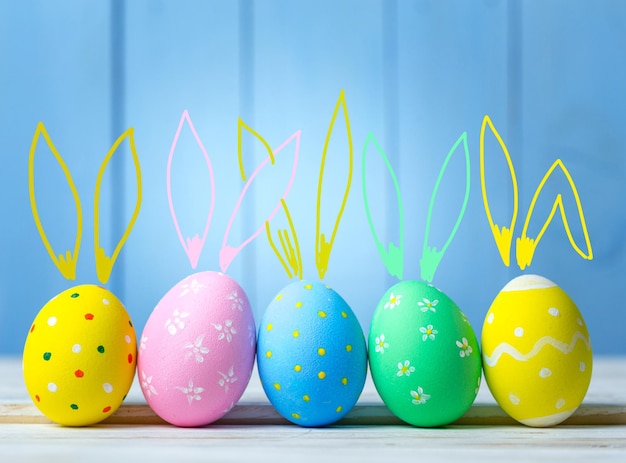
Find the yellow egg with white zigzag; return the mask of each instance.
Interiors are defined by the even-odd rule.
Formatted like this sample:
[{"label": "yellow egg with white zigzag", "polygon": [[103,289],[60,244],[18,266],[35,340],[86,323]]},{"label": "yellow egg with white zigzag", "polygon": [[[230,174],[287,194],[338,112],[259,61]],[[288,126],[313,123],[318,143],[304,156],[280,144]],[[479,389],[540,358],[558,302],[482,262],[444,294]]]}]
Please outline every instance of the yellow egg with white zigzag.
[{"label": "yellow egg with white zigzag", "polygon": [[482,328],[482,349],[485,378],[491,392],[498,403],[507,414],[522,424],[535,427],[553,426],[562,422],[574,413],[583,401],[591,379],[592,365],[592,349],[588,331],[582,315],[573,301],[558,285],[543,277],[535,275],[522,275],[512,280],[498,293],[487,314]]}]

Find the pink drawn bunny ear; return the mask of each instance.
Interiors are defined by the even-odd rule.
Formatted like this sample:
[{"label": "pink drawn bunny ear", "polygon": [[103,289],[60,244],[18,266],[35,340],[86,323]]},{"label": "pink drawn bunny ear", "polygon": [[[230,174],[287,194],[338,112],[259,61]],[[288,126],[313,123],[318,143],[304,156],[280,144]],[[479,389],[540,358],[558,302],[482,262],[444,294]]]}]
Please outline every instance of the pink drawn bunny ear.
[{"label": "pink drawn bunny ear", "polygon": [[[284,142],[279,147],[272,151],[267,142],[256,132],[243,122],[240,117],[238,126],[239,136],[239,163],[243,180],[247,179],[243,168],[242,151],[241,147],[242,137],[242,131],[245,130],[255,137],[265,148],[269,155],[261,162],[253,173],[247,180],[241,192],[237,202],[232,212],[226,228],[219,256],[220,267],[222,272],[226,272],[229,266],[239,252],[259,235],[266,227],[265,223],[271,220],[280,209],[282,205],[281,201],[286,198],[292,186],[295,177],[299,155],[301,130],[299,130],[294,133]],[[277,200],[277,204],[267,218],[262,221],[254,233],[237,246],[232,246],[228,245],[228,240],[233,222],[239,211],[243,200],[251,184],[255,179],[263,168],[269,163],[274,163],[274,156],[278,155],[285,148],[292,142],[295,142],[292,170],[285,189],[281,197]]]},{"label": "pink drawn bunny ear", "polygon": [[[187,110],[184,110],[179,123],[169,154],[167,169],[167,192],[170,211],[175,228],[180,241],[193,269],[196,268],[207,237],[213,213],[215,200],[215,183],[212,165],[208,154],[199,136],[198,135]],[[201,238],[197,232],[191,237],[183,237],[173,203],[171,187],[171,170],[172,162],[181,131],[186,121],[202,153],[208,172],[211,191],[210,205],[203,232]]]}]

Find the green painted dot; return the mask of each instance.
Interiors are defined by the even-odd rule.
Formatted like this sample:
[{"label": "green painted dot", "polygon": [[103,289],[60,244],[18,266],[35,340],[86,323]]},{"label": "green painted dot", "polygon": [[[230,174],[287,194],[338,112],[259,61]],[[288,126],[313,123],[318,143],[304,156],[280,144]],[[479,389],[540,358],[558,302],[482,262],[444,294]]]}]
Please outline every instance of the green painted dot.
[{"label": "green painted dot", "polygon": [[74,298],[75,298],[79,297],[79,293],[74,293],[69,297]]},{"label": "green painted dot", "polygon": [[77,404],[72,404],[71,403],[70,408],[74,410],[78,410],[78,408],[79,408]]},{"label": "green painted dot", "polygon": [[43,358],[45,361],[49,361],[51,357],[51,352],[46,352],[43,354]]},{"label": "green painted dot", "polygon": [[102,354],[106,351],[105,350],[104,346],[100,345],[97,347],[97,351]]}]

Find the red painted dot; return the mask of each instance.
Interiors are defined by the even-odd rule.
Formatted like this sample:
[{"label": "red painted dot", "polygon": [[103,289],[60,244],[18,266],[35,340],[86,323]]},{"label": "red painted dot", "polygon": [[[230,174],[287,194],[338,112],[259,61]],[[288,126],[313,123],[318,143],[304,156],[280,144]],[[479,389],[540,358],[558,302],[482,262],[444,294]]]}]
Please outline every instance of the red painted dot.
[{"label": "red painted dot", "polygon": [[79,369],[74,372],[76,373],[74,373],[77,378],[82,378],[84,376],[84,372],[81,370]]},{"label": "red painted dot", "polygon": [[33,324],[30,330],[30,334],[31,333],[35,330],[35,324]]},{"label": "red painted dot", "polygon": [[92,320],[94,319],[94,315],[90,313],[86,313],[88,314],[85,314],[85,319],[88,320]]},{"label": "red painted dot", "polygon": [[130,365],[133,361],[133,357],[132,353],[129,353],[128,356],[128,362]]},{"label": "red painted dot", "polygon": [[35,395],[35,398],[37,402],[40,402],[40,397],[39,395]]},{"label": "red painted dot", "polygon": [[109,406],[105,407],[102,411],[103,413],[107,413],[112,409],[110,408],[112,407]]}]

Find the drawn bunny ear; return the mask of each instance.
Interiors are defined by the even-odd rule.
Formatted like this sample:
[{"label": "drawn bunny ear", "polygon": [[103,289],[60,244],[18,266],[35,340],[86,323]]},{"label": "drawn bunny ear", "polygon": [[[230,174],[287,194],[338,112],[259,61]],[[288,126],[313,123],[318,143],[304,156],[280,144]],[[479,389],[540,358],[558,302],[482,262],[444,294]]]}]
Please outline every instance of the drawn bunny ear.
[{"label": "drawn bunny ear", "polygon": [[[97,276],[100,282],[104,284],[108,282],[112,269],[123,247],[127,240],[139,213],[142,199],[142,190],[141,171],[135,145],[134,134],[134,129],[130,127],[122,134],[118,138],[114,143],[107,154],[102,163],[99,170],[96,182],[94,201],[94,244],[96,268]],[[113,155],[119,147],[127,138],[128,140],[136,175],[137,191],[137,198],[134,210],[127,226],[122,236],[116,246],[111,256],[107,255],[103,247],[101,247],[99,236],[100,230],[99,217],[100,195],[104,173]]]},{"label": "drawn bunny ear", "polygon": [[[481,184],[483,200],[486,213],[492,233],[501,257],[506,267],[510,266],[510,257],[513,232],[518,212],[518,188],[516,176],[512,161],[507,148],[500,135],[494,126],[488,115],[485,115],[482,124],[480,138],[480,166]],[[509,226],[500,226],[494,222],[490,210],[486,187],[485,176],[485,162],[484,143],[486,128],[488,125],[491,131],[498,141],[508,165],[511,178],[513,194],[513,212]]]},{"label": "drawn bunny ear", "polygon": [[[177,235],[193,269],[197,267],[198,262],[206,241],[213,214],[215,201],[215,183],[213,170],[210,158],[192,122],[187,110],[184,110],[182,115],[169,153],[167,169],[167,192],[170,211],[172,219]],[[196,142],[200,149],[207,167],[209,179],[211,199],[209,208],[201,238],[197,233],[190,238],[188,237],[184,238],[178,221],[172,197],[171,184],[171,171],[172,163],[182,128],[185,123],[188,125]]]},{"label": "drawn bunny ear", "polygon": [[[432,193],[427,216],[422,255],[420,262],[421,272],[421,276],[424,281],[432,282],[434,275],[443,256],[447,250],[455,235],[459,227],[465,212],[468,203],[470,190],[470,162],[469,151],[467,141],[467,132],[464,132],[457,140],[448,153],[441,168]],[[457,152],[460,145],[462,145],[464,155],[466,172],[465,179],[465,187],[464,197],[460,212],[453,228],[447,240],[440,251],[436,247],[428,245],[431,223],[431,219],[436,196],[442,179],[449,163],[453,155]]]},{"label": "drawn bunny ear", "polygon": [[[76,280],[76,266],[81,244],[83,219],[82,216],[82,209],[78,193],[68,168],[51,139],[43,123],[39,121],[30,148],[28,169],[29,177],[29,193],[32,212],[35,223],[43,243],[47,251],[53,262],[65,279],[72,280]],[[61,168],[69,186],[75,205],[77,217],[77,228],[75,242],[73,251],[68,250],[64,253],[62,253],[57,256],[52,247],[43,228],[39,215],[36,202],[35,187],[35,154],[40,135],[43,135],[45,141],[55,158]]]},{"label": "drawn bunny ear", "polygon": [[242,157],[242,131],[245,130],[255,137],[265,148],[268,153],[268,155],[259,165],[246,182],[242,190],[228,222],[219,254],[220,267],[222,272],[226,272],[230,264],[239,252],[259,235],[266,228],[265,221],[271,221],[282,205],[279,199],[275,207],[269,215],[251,235],[239,245],[235,247],[228,245],[228,240],[233,222],[239,211],[242,202],[251,184],[266,165],[274,160],[274,156],[278,154],[291,143],[294,142],[294,153],[292,170],[285,189],[280,199],[285,199],[290,191],[295,177],[299,155],[301,131],[297,131],[293,134],[284,142],[279,147],[272,151],[267,142],[257,133],[239,119],[239,163],[241,170],[242,178],[246,180]]},{"label": "drawn bunny ear", "polygon": [[[516,257],[518,265],[522,271],[523,269],[531,264],[535,250],[558,208],[559,209],[565,230],[571,245],[578,254],[585,259],[590,260],[593,258],[593,254],[582,206],[578,192],[573,180],[569,172],[561,160],[557,159],[548,170],[539,184],[532,199],[520,237],[516,241]],[[581,250],[573,238],[564,207],[561,193],[557,194],[550,213],[543,225],[538,234],[534,239],[527,236],[528,229],[534,209],[536,203],[546,182],[558,167],[564,173],[573,194],[575,200],[587,251],[587,253]]]},{"label": "drawn bunny ear", "polygon": [[282,250],[282,254],[276,246],[272,237],[269,220],[265,222],[267,236],[269,244],[286,272],[289,278],[298,277],[301,281],[303,277],[303,272],[302,261],[298,238],[296,232],[286,201],[281,198],[281,204],[289,225],[289,229],[278,229],[278,235]]},{"label": "drawn bunny ear", "polygon": [[[323,150],[318,183],[318,189],[316,213],[316,251],[315,253],[316,265],[320,279],[323,279],[328,268],[328,264],[339,224],[345,207],[351,186],[353,163],[353,149],[350,122],[346,103],[344,90],[341,91],[333,112],[326,138]],[[321,231],[321,200],[324,181],[324,175],[326,163],[326,159],[329,143],[335,126],[335,122],[340,109],[342,110],[345,121],[345,126],[348,145],[348,172],[345,189],[341,201],[338,213],[330,236],[330,240],[327,239],[327,235]]]},{"label": "drawn bunny ear", "polygon": [[[377,250],[389,274],[400,279],[403,279],[404,233],[404,214],[400,190],[397,178],[389,160],[387,156],[376,140],[373,134],[369,133],[366,140],[362,155],[362,182],[363,196],[366,214],[369,226],[374,239]],[[387,248],[381,241],[376,231],[371,215],[367,192],[366,169],[366,161],[370,144],[374,147],[373,149],[383,160],[394,186],[399,217],[399,222],[398,226],[399,234],[399,243],[397,247],[394,242],[390,241]]]}]

